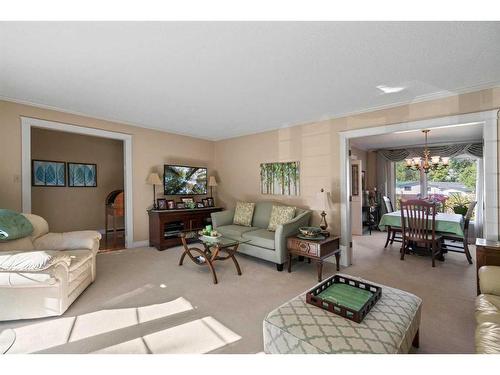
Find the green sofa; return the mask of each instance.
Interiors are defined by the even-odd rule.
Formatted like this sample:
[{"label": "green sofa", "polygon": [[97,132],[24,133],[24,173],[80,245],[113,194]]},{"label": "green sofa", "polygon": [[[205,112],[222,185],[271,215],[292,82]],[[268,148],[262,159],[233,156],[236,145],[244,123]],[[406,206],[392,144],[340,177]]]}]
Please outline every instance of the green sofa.
[{"label": "green sofa", "polygon": [[211,214],[212,222],[213,227],[224,236],[235,239],[242,239],[249,242],[239,244],[238,252],[242,253],[275,263],[279,272],[283,270],[283,265],[286,261],[288,256],[286,242],[287,237],[297,234],[299,227],[308,226],[312,212],[308,210],[297,208],[295,216],[292,220],[285,224],[278,226],[275,232],[267,230],[269,224],[272,206],[279,204],[274,202],[264,201],[256,203],[251,227],[242,226],[233,224],[234,210],[229,210],[217,212]]}]

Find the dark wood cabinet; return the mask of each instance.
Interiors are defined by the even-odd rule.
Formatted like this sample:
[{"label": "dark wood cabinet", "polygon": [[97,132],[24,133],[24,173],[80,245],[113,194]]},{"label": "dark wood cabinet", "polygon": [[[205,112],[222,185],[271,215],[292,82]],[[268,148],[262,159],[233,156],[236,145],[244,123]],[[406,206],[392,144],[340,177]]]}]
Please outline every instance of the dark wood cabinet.
[{"label": "dark wood cabinet", "polygon": [[148,211],[149,217],[149,244],[159,250],[164,250],[168,248],[178,246],[182,244],[179,234],[183,232],[197,231],[203,228],[207,225],[211,224],[211,220],[210,213],[217,212],[223,209],[215,206],[209,208],[203,208],[179,210],[154,210]]},{"label": "dark wood cabinet", "polygon": [[478,296],[480,293],[479,281],[478,272],[480,267],[487,265],[500,266],[500,242],[496,241],[492,241],[479,238],[476,241],[476,258],[477,280],[477,290]]}]

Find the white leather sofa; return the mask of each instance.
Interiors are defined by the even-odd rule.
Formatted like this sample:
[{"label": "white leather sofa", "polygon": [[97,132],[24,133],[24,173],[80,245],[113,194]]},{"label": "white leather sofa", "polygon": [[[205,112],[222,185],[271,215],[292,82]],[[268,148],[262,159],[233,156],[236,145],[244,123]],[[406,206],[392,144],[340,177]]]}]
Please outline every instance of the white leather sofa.
[{"label": "white leather sofa", "polygon": [[61,233],[49,233],[49,227],[47,221],[40,216],[29,214],[24,214],[34,227],[31,236],[16,240],[5,242],[0,242],[0,255],[16,254],[20,252],[47,251],[65,256],[58,257],[47,269],[25,272],[0,270],[0,321],[36,318],[62,315],[73,302],[96,278],[96,255],[99,249],[100,233],[96,231],[80,231]]},{"label": "white leather sofa", "polygon": [[484,266],[479,269],[478,275],[479,277],[479,283],[481,294],[476,297],[476,309],[475,313],[476,321],[475,343],[476,347],[476,353],[485,354],[500,354],[500,267],[496,266]]}]

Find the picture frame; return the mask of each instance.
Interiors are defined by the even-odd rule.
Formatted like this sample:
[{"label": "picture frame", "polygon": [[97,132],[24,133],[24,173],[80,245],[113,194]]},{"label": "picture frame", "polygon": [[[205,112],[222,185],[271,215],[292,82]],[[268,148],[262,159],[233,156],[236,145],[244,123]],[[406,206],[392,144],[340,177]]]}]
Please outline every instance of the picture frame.
[{"label": "picture frame", "polygon": [[85,163],[67,162],[68,184],[69,187],[97,187],[97,165],[93,163]]},{"label": "picture frame", "polygon": [[163,198],[158,198],[157,201],[157,209],[160,210],[164,210],[168,209],[167,202],[167,200]]},{"label": "picture frame", "polygon": [[181,202],[176,202],[176,209],[185,209],[186,207],[185,208],[185,203]]},{"label": "picture frame", "polygon": [[300,161],[288,161],[286,162],[268,162],[260,164],[260,186],[261,194],[266,195],[277,195],[300,196]]},{"label": "picture frame", "polygon": [[214,205],[214,199],[210,197],[206,197],[208,198],[203,199],[204,207],[213,207]]},{"label": "picture frame", "polygon": [[181,202],[185,204],[185,205],[189,203],[195,203],[193,197],[181,197]]},{"label": "picture frame", "polygon": [[32,159],[32,186],[37,187],[66,187],[66,163],[60,161],[44,160]]},{"label": "picture frame", "polygon": [[176,208],[175,201],[173,200],[166,200],[167,209],[170,210],[174,210]]},{"label": "picture frame", "polygon": [[205,207],[203,203],[201,202],[197,202],[196,205],[197,208],[204,208]]},{"label": "picture frame", "polygon": [[366,176],[365,178],[366,172],[364,171],[360,172],[362,173],[362,192],[366,191]]},{"label": "picture frame", "polygon": [[354,196],[358,196],[359,194],[359,165],[355,164],[351,164],[351,195]]}]

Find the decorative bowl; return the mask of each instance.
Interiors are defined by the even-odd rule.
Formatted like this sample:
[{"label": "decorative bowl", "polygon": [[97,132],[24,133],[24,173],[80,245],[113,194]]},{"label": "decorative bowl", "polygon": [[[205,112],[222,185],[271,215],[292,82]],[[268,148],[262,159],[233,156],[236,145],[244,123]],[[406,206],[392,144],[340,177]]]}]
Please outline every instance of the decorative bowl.
[{"label": "decorative bowl", "polygon": [[316,237],[320,235],[322,230],[318,227],[300,227],[299,230],[302,235],[308,237]]}]

